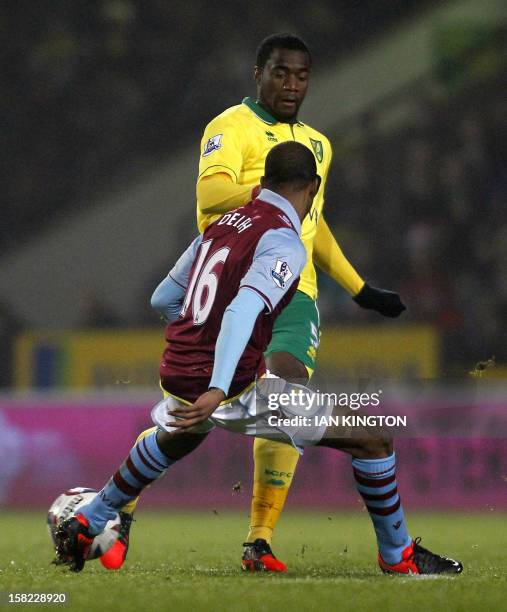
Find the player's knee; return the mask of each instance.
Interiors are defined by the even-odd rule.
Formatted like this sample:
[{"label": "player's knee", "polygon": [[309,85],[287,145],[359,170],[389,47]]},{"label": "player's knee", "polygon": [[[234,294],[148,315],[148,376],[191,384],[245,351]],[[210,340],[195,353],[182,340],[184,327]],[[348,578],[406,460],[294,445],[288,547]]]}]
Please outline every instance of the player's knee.
[{"label": "player's knee", "polygon": [[361,448],[364,458],[369,458],[371,459],[389,457],[393,452],[393,438],[387,435],[361,440]]},{"label": "player's knee", "polygon": [[291,382],[302,384],[307,384],[308,380],[309,380],[308,371],[305,365],[290,353],[286,352],[274,352],[267,356],[266,361],[269,371],[279,377]]},{"label": "player's knee", "polygon": [[253,447],[254,465],[280,465],[289,466],[289,471],[293,472],[295,469],[300,457],[299,453],[292,445],[269,439],[263,438],[255,438]]},{"label": "player's knee", "polygon": [[179,433],[172,433],[161,430],[158,430],[157,435],[157,444],[163,454],[171,460],[176,461],[184,457],[198,447],[204,440],[208,434],[206,433]]}]

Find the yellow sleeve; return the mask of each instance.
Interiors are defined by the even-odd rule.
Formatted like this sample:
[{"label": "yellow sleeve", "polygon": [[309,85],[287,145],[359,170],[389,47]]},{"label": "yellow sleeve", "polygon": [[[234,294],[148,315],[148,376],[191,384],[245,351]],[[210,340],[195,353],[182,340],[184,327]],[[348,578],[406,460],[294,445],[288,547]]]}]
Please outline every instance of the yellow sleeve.
[{"label": "yellow sleeve", "polygon": [[221,214],[228,211],[243,205],[251,199],[251,193],[254,185],[245,186],[236,184],[229,175],[225,173],[216,173],[204,177],[198,181],[196,188],[197,203],[198,209],[201,213],[208,214]]},{"label": "yellow sleeve", "polygon": [[318,222],[316,234],[314,239],[313,254],[313,261],[325,272],[353,296],[357,295],[365,283],[346,258],[336,241],[332,233],[323,216],[321,215]]},{"label": "yellow sleeve", "polygon": [[224,173],[229,175],[234,183],[238,183],[243,166],[245,139],[241,137],[241,125],[229,115],[219,115],[206,126],[201,142],[201,151],[200,155],[198,180],[204,177],[218,173]]}]

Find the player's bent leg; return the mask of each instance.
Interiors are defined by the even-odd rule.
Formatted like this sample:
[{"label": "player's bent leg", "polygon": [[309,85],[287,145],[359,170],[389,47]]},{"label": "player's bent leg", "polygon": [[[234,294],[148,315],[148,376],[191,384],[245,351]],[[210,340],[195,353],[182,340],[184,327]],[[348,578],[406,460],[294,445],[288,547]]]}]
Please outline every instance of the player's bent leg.
[{"label": "player's bent leg", "polygon": [[391,439],[387,436],[352,438],[338,438],[336,429],[332,427],[325,432],[323,440],[317,445],[325,446],[348,452],[352,457],[352,466],[357,489],[362,497],[371,519],[376,533],[378,548],[378,563],[384,573],[407,575],[453,573],[462,573],[463,567],[460,562],[434,553],[420,546],[420,537],[413,540],[409,534],[399,493],[396,478],[396,460]]},{"label": "player's bent leg", "polygon": [[[288,408],[284,399],[276,408],[277,415],[273,415],[272,392],[266,397],[266,392],[257,393],[256,389],[249,389],[240,398],[218,408],[209,420],[213,423],[230,431],[263,438],[280,440],[283,444],[292,445],[302,452],[305,446],[324,446],[346,452],[352,456],[352,464],[357,488],[364,501],[376,532],[379,552],[378,561],[382,571],[399,574],[418,574],[461,573],[463,568],[460,562],[436,554],[420,546],[420,539],[413,539],[409,536],[398,490],[395,472],[395,456],[390,438],[381,430],[372,433],[372,428],[357,428],[353,436],[347,427],[321,425],[322,417],[331,415],[335,417],[343,414],[343,409],[310,403],[303,405],[298,401]],[[152,414],[154,421],[164,428],[171,406],[162,402]],[[257,543],[248,543],[258,555],[272,554],[270,548],[264,549]],[[310,407],[314,416],[309,425],[299,419]],[[285,381],[281,381],[284,396],[290,389]],[[307,396],[314,397],[311,391],[307,389]],[[256,421],[252,422],[252,415],[257,415]],[[299,394],[302,390],[298,387],[295,394]],[[257,560],[254,556],[248,560]]]},{"label": "player's bent leg", "polygon": [[[254,479],[250,528],[246,541],[253,542],[259,538],[271,544],[273,531],[283,509],[296,467],[299,460],[299,453],[291,446],[270,440],[255,438],[254,443]],[[308,381],[308,375],[305,365],[289,353],[283,352],[270,354],[265,362],[270,372],[281,378],[305,385]]]},{"label": "player's bent leg", "polygon": [[[166,432],[155,429],[143,437],[134,445],[126,459],[112,477],[90,503],[82,507],[80,512],[63,523],[56,535],[57,545],[57,562],[68,564],[71,570],[80,571],[83,567],[93,537],[102,532],[109,520],[115,517],[125,505],[140,495],[143,489],[159,478],[180,458],[192,451],[204,438],[207,432],[203,432],[199,435],[181,434],[175,444],[174,458],[168,457],[161,448],[169,448]],[[188,437],[186,446],[183,437]],[[160,434],[161,440],[160,444],[158,438]]]},{"label": "player's bent leg", "polygon": [[271,550],[272,533],[283,508],[297,463],[299,459],[299,454],[292,446],[257,437],[254,441],[254,478],[250,528],[244,547],[242,562],[242,569],[250,571],[286,571],[286,565],[277,559]]},{"label": "player's bent leg", "polygon": [[[272,534],[283,509],[296,467],[299,460],[299,454],[292,446],[267,439],[255,438],[254,443],[254,479],[249,533],[245,542],[242,560],[242,569],[252,571],[286,571],[286,565],[275,557],[271,550]],[[273,352],[265,359],[269,371],[279,377],[301,384],[308,383],[308,371],[305,365],[288,352]]]},{"label": "player's bent leg", "polygon": [[[101,564],[108,570],[117,570],[121,568],[125,562],[128,551],[130,539],[130,531],[133,520],[133,513],[139,500],[139,495],[126,504],[119,512],[120,522],[120,531],[119,536],[115,543],[105,554],[100,557]],[[164,438],[162,435],[162,442],[158,439],[158,443],[162,451],[168,458],[174,462],[178,460],[194,450],[206,437],[207,433],[202,434],[196,433],[182,433],[169,444],[164,445]],[[155,426],[142,432],[136,440],[136,445],[148,435],[152,434],[157,431],[157,427]]]},{"label": "player's bent leg", "polygon": [[254,456],[255,460],[253,494],[250,530],[246,541],[252,542],[259,538],[271,543],[273,529],[285,502],[299,458],[299,453],[291,446],[267,439],[255,438],[254,443]]},{"label": "player's bent leg", "polygon": [[[82,508],[80,514],[75,517],[79,520],[83,518],[87,523],[88,531],[93,535],[100,533],[104,528],[107,522],[123,509],[127,503],[131,502],[139,496],[143,489],[164,475],[166,471],[174,462],[165,456],[159,447],[157,441],[157,431],[155,429],[138,439],[125,460],[105,486],[90,503]],[[119,569],[123,564],[128,546],[128,538],[125,546],[119,547],[112,552],[116,553],[100,560],[107,569]]]},{"label": "player's bent leg", "polygon": [[[289,445],[283,445],[273,441],[256,439],[254,445],[254,463],[255,467],[251,514],[252,520],[245,547],[242,563],[244,569],[258,569],[284,571],[286,566],[274,558],[270,549],[273,532],[283,509],[300,454]],[[319,317],[316,302],[303,292],[297,291],[292,300],[276,320],[271,341],[265,356],[268,370],[279,377],[303,385],[307,383],[313,371],[320,338]],[[245,568],[245,561],[251,561],[251,557],[264,558],[265,563],[249,564],[249,568]],[[263,554],[269,547],[269,555]]]}]

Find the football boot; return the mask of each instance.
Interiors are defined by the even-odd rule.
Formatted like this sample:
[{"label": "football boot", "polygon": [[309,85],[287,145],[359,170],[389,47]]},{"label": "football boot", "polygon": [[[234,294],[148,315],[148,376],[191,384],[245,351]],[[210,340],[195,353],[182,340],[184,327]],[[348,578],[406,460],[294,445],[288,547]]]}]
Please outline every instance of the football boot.
[{"label": "football boot", "polygon": [[253,542],[248,542],[243,544],[244,548],[242,559],[242,569],[246,571],[255,572],[265,571],[272,572],[286,572],[287,566],[275,557],[269,544],[263,539],[258,538]]},{"label": "football boot", "polygon": [[463,566],[460,562],[447,557],[440,556],[419,545],[421,538],[416,538],[402,553],[402,559],[399,563],[392,565],[385,562],[380,554],[378,556],[378,562],[381,569],[384,573],[409,575],[450,574],[460,574],[463,570]]},{"label": "football boot", "polygon": [[76,572],[80,572],[83,568],[93,542],[94,535],[90,534],[88,520],[81,514],[79,513],[59,523],[54,533],[56,558],[54,563],[58,565],[63,564],[68,565],[70,570]]},{"label": "football boot", "polygon": [[120,511],[119,514],[120,520],[119,533],[119,537],[110,549],[105,554],[100,557],[100,561],[105,568],[109,570],[117,570],[121,568],[125,561],[128,552],[129,544],[129,536],[132,522],[134,521],[133,514]]}]

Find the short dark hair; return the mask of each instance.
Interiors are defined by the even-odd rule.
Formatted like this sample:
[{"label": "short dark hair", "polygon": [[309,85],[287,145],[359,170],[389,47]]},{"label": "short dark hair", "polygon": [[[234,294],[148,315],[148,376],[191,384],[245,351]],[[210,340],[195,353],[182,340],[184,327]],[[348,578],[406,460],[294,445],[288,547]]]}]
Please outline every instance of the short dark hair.
[{"label": "short dark hair", "polygon": [[307,45],[300,37],[289,33],[281,33],[268,36],[261,42],[257,50],[256,62],[256,66],[261,69],[264,68],[274,49],[284,49],[295,50],[304,52],[308,55],[310,66],[312,62],[311,54]]},{"label": "short dark hair", "polygon": [[267,188],[274,188],[282,186],[289,186],[295,189],[303,189],[318,177],[316,164],[314,155],[310,149],[303,144],[293,141],[287,141],[277,145],[271,149],[267,156],[265,163],[265,170],[264,174],[265,184]]}]

